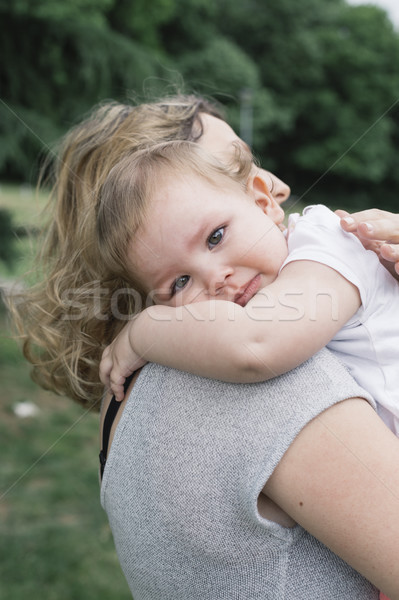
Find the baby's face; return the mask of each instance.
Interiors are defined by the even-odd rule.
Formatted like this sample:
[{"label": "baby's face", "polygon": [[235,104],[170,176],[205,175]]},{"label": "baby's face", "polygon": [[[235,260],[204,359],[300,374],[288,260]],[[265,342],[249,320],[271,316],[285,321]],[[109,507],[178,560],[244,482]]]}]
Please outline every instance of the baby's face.
[{"label": "baby's face", "polygon": [[174,306],[212,299],[228,300],[244,306],[262,288],[274,281],[287,254],[287,244],[279,225],[283,216],[282,208],[266,193],[256,192],[253,197],[247,194],[236,184],[216,187],[200,176],[192,174],[186,175],[169,174],[159,179],[161,183],[149,205],[145,224],[138,232],[129,248],[129,260],[142,284],[155,303]]}]

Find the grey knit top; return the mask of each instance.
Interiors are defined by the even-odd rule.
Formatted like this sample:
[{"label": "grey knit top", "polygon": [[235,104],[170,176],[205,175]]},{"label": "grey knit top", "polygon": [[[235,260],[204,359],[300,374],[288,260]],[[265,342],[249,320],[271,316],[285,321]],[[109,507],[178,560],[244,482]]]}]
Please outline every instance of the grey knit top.
[{"label": "grey knit top", "polygon": [[298,433],[310,420],[328,407],[345,398],[366,395],[331,354],[325,350],[299,368],[269,382],[245,385],[230,384],[209,380],[152,364],[143,369],[129,398],[116,431],[105,469],[101,490],[101,501],[109,519],[120,563],[135,600],[338,600],[377,600],[378,591],[355,571],[299,526],[287,528],[262,518],[257,511],[257,497],[276,466]]}]

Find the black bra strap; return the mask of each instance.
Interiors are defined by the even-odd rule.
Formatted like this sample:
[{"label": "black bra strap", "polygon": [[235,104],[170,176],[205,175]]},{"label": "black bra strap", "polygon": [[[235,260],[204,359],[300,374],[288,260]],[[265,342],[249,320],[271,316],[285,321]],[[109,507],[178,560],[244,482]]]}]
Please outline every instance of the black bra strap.
[{"label": "black bra strap", "polygon": [[[102,436],[102,448],[99,455],[100,465],[100,475],[102,480],[103,473],[106,463],[111,429],[118,412],[121,405],[121,401],[116,401],[115,396],[113,396],[108,407],[104,420]],[[125,380],[124,389],[125,395],[127,390],[127,389],[130,384],[134,374],[133,374]]]}]

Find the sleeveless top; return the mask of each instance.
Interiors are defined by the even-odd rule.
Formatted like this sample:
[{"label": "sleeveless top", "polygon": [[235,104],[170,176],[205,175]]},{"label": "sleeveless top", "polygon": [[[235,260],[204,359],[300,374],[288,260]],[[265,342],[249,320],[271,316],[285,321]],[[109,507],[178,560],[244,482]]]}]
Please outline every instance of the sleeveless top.
[{"label": "sleeveless top", "polygon": [[299,431],[313,418],[332,405],[344,399],[359,396],[370,399],[348,374],[346,370],[326,349],[296,369],[269,382],[238,385],[209,380],[150,363],[141,371],[119,422],[105,467],[101,488],[101,502],[107,513],[121,566],[135,600],[308,600],[315,597],[324,600],[377,600],[378,592],[372,585],[301,527],[287,528],[261,517],[257,510],[257,496]]}]

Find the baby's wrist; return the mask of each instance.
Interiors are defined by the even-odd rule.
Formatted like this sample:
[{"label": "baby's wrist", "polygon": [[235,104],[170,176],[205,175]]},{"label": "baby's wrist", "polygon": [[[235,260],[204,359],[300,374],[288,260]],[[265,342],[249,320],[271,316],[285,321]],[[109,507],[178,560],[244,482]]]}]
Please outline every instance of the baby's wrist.
[{"label": "baby's wrist", "polygon": [[147,356],[148,350],[154,344],[159,342],[159,332],[160,334],[159,324],[166,321],[169,322],[173,320],[174,309],[163,305],[155,305],[147,308],[137,315],[131,322],[129,329],[129,341],[134,352],[141,357],[147,360],[151,360],[151,357]]},{"label": "baby's wrist", "polygon": [[133,352],[137,353],[137,343],[139,336],[138,332],[139,328],[139,321],[142,316],[144,311],[131,318],[129,322],[128,329],[128,334],[129,344]]}]

